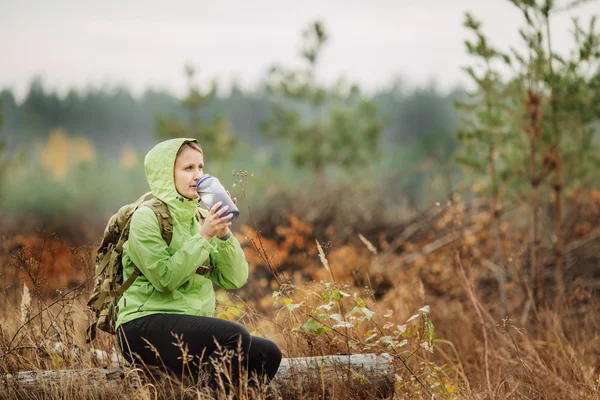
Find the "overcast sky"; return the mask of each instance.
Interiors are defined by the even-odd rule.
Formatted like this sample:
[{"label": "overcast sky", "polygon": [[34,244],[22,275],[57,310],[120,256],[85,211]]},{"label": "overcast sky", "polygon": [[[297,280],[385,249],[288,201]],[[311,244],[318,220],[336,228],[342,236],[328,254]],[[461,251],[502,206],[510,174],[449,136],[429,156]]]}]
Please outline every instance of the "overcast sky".
[{"label": "overcast sky", "polygon": [[[470,62],[463,44],[469,33],[462,26],[465,11],[469,11],[484,22],[484,29],[495,44],[506,46],[519,44],[517,28],[523,21],[519,11],[506,0],[212,0],[177,0],[165,1],[143,0],[0,0],[0,88],[12,88],[20,98],[35,75],[42,76],[47,87],[66,92],[67,88],[123,84],[137,93],[150,86],[180,93],[185,88],[183,67],[189,60],[197,66],[203,79],[215,78],[227,89],[235,79],[245,88],[255,87],[272,63],[297,64],[301,31],[315,18],[323,20],[331,38],[324,52],[320,74],[323,80],[331,81],[341,74],[360,83],[366,90],[374,90],[390,84],[399,75],[411,85],[422,85],[434,78],[443,90],[467,81],[460,67]],[[595,1],[567,14],[558,15],[554,20],[554,44],[558,49],[567,50],[570,42],[571,16],[578,15],[586,22],[592,14],[600,15],[600,3]]]}]

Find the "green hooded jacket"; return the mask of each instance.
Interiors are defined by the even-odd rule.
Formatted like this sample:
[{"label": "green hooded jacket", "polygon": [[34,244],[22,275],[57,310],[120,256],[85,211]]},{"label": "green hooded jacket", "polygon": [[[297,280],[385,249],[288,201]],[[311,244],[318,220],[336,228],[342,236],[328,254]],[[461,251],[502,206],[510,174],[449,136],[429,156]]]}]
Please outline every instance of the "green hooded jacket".
[{"label": "green hooded jacket", "polygon": [[[159,143],[146,155],[145,162],[146,177],[153,194],[168,205],[173,221],[173,235],[169,247],[161,236],[158,220],[150,208],[142,207],[136,210],[131,219],[129,237],[123,247],[122,262],[124,270],[124,281],[133,273],[135,264],[142,273],[125,292],[118,303],[119,309],[116,327],[134,319],[158,313],[184,314],[202,316],[213,316],[215,309],[215,297],[213,282],[224,288],[230,289],[243,287],[248,277],[248,266],[242,249],[236,238],[232,235],[225,241],[215,237],[210,243],[199,234],[200,223],[195,218],[198,200],[182,197],[175,189],[173,172],[177,152],[184,141],[196,141],[192,139],[177,138]],[[205,275],[196,274],[196,270],[203,265],[212,265],[216,267],[214,271]]]}]

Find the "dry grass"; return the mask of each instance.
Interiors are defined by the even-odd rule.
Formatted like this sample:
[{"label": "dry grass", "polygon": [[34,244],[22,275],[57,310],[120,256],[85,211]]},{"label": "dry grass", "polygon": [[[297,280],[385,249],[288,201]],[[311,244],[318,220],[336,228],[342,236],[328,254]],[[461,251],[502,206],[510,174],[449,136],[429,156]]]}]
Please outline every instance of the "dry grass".
[{"label": "dry grass", "polygon": [[[366,234],[340,241],[333,231],[322,230],[292,215],[267,237],[260,237],[248,226],[237,236],[244,244],[253,277],[245,289],[236,293],[218,292],[218,316],[242,322],[255,334],[267,336],[278,343],[286,357],[355,353],[389,353],[394,358],[395,380],[386,386],[370,382],[341,368],[333,373],[314,372],[312,379],[290,382],[287,386],[249,388],[245,380],[239,388],[242,398],[268,399],[380,399],[387,398],[410,399],[433,398],[472,399],[600,399],[600,323],[596,282],[571,279],[562,309],[527,304],[527,286],[522,279],[526,255],[525,236],[515,227],[522,217],[517,213],[506,218],[502,233],[501,260],[507,271],[508,317],[499,311],[497,283],[488,265],[492,237],[485,227],[461,237],[467,207],[457,204],[437,213],[430,227],[411,228],[410,239],[394,243],[393,238]],[[116,348],[115,337],[103,334],[90,346],[83,339],[89,316],[85,309],[89,283],[49,295],[47,281],[35,275],[41,261],[30,256],[37,250],[24,248],[10,256],[10,265],[23,273],[18,276],[30,286],[26,295],[23,285],[9,293],[3,292],[0,322],[0,369],[4,374],[22,370],[81,369],[115,364],[109,360]],[[152,375],[139,366],[144,376],[141,386],[134,386],[129,374],[117,388],[85,386],[82,382],[69,381],[43,387],[38,393],[22,393],[14,388],[0,387],[0,398],[133,399],[178,398],[232,398],[223,391]],[[582,224],[574,223],[570,240],[586,242],[569,253],[570,276],[586,276],[597,267],[598,239],[584,241],[591,228],[580,232]],[[91,272],[91,251],[79,248],[75,258],[84,283]],[[451,240],[443,247],[422,255],[425,246],[448,236]],[[53,264],[52,254],[47,253],[43,262]],[[318,236],[326,237],[330,243],[315,242]],[[478,222],[476,213],[468,217],[473,224]],[[401,230],[396,237],[410,236]]]}]

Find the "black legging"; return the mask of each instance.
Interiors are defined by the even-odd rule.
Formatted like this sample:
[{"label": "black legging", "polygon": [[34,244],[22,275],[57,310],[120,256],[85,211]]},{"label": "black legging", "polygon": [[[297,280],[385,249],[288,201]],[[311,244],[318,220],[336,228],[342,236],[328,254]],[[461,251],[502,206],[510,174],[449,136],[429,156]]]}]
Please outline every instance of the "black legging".
[{"label": "black legging", "polygon": [[[174,314],[155,314],[133,320],[118,328],[119,345],[124,356],[129,362],[138,361],[131,353],[137,353],[146,365],[161,367],[165,366],[178,377],[184,375],[197,379],[199,370],[198,360],[206,364],[203,370],[209,378],[209,383],[214,387],[217,383],[215,370],[210,358],[218,360],[222,350],[217,349],[216,340],[222,349],[231,350],[237,355],[240,338],[241,346],[242,364],[235,356],[231,362],[232,378],[235,385],[239,376],[238,365],[246,366],[251,379],[255,373],[261,379],[271,380],[278,370],[282,356],[280,349],[275,343],[267,339],[250,335],[247,329],[241,324],[216,318]],[[178,341],[171,333],[181,337],[188,349],[188,359],[193,358],[192,365],[183,370],[182,351],[173,344]],[[159,360],[155,352],[144,339],[151,343],[160,355]]]}]

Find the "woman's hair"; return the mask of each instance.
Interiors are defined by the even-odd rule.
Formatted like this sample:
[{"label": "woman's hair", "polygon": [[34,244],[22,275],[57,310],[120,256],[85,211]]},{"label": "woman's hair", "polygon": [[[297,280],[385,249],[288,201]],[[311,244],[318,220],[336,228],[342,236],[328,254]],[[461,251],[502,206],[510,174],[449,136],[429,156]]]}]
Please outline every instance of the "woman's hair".
[{"label": "woman's hair", "polygon": [[188,141],[184,141],[182,145],[180,147],[177,153],[176,157],[178,157],[183,150],[187,147],[189,147],[198,151],[202,154],[203,154],[203,151],[200,145],[196,142]]}]

